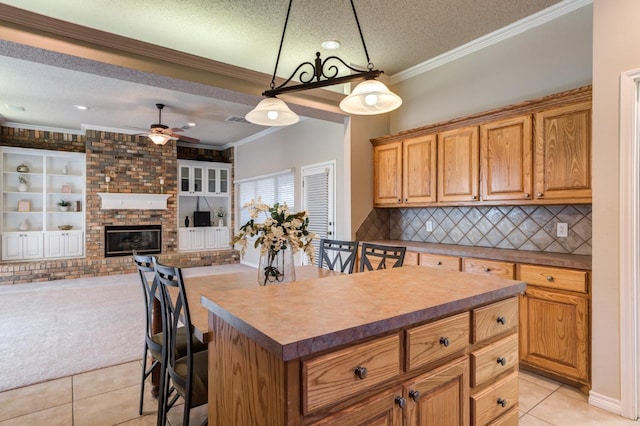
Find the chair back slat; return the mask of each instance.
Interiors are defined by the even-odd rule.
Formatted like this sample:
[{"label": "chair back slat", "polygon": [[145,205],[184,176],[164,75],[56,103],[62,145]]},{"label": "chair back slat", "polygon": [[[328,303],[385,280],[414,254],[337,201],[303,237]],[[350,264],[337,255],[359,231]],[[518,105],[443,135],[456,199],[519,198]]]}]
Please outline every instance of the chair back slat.
[{"label": "chair back slat", "polygon": [[318,261],[318,267],[330,269],[334,271],[339,271],[345,273],[353,273],[358,246],[358,241],[346,241],[323,239],[320,242],[320,249]]},{"label": "chair back slat", "polygon": [[150,346],[156,346],[152,350],[160,351],[161,347],[153,342],[152,337],[153,333],[152,329],[153,317],[153,307],[156,297],[160,298],[158,283],[155,277],[155,273],[154,264],[155,256],[138,255],[134,253],[133,257],[139,274],[142,287],[145,305],[146,332],[147,344]]},{"label": "chair back slat", "polygon": [[406,247],[391,246],[369,243],[362,243],[359,272],[368,271],[399,267],[403,266],[404,259],[406,251]]}]

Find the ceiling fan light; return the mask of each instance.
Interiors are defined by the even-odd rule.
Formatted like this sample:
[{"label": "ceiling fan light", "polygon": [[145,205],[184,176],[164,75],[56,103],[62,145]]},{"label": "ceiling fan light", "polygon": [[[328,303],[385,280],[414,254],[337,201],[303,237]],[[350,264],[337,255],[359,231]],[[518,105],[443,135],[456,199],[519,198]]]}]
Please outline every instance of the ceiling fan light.
[{"label": "ceiling fan light", "polygon": [[284,101],[274,97],[267,97],[260,102],[253,110],[246,114],[245,119],[251,123],[266,126],[285,126],[297,123],[299,119],[298,115],[291,111]]},{"label": "ceiling fan light", "polygon": [[171,138],[170,136],[165,134],[159,133],[150,133],[148,136],[151,141],[155,144],[160,145],[165,145]]},{"label": "ceiling fan light", "polygon": [[356,86],[352,93],[341,101],[339,106],[345,112],[356,115],[372,115],[384,113],[392,111],[401,106],[402,100],[399,96],[392,92],[381,82],[377,80],[370,79],[363,82]]}]

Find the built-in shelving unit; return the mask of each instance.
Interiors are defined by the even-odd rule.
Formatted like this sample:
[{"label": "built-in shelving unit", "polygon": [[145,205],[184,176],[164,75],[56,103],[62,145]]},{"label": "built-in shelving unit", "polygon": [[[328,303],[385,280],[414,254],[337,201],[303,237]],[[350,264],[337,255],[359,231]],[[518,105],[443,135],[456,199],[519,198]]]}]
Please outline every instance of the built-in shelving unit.
[{"label": "built-in shelving unit", "polygon": [[[85,201],[85,154],[75,153],[6,147],[1,149],[2,161],[1,208],[2,252],[2,260],[10,261],[43,258],[80,257],[84,255]],[[67,202],[68,206],[60,206],[61,201]]]}]

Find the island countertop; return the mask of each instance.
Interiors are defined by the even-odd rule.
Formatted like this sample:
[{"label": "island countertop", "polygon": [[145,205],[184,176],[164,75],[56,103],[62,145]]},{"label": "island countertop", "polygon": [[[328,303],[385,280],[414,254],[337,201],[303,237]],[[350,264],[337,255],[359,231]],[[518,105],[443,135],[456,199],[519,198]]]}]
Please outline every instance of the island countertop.
[{"label": "island countertop", "polygon": [[438,270],[416,266],[407,266],[399,268],[306,280],[280,285],[219,291],[202,291],[202,304],[214,315],[225,321],[283,361],[296,359],[341,346],[362,339],[383,334],[415,324],[432,320],[513,296],[525,290],[526,286],[524,282],[468,273]]}]

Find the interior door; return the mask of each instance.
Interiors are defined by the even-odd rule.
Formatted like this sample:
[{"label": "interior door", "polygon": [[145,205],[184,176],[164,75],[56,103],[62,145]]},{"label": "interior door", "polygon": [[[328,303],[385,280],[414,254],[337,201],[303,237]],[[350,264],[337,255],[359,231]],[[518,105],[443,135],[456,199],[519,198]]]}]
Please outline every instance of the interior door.
[{"label": "interior door", "polygon": [[[303,202],[302,208],[307,211],[309,218],[309,223],[308,230],[317,234],[317,238],[314,239],[312,243],[315,249],[315,260],[319,255],[319,243],[321,238],[335,239],[336,232],[335,213],[335,190],[334,188],[335,164],[334,162],[302,167],[302,184]],[[303,264],[309,264],[308,260],[305,255],[303,260]]]}]

